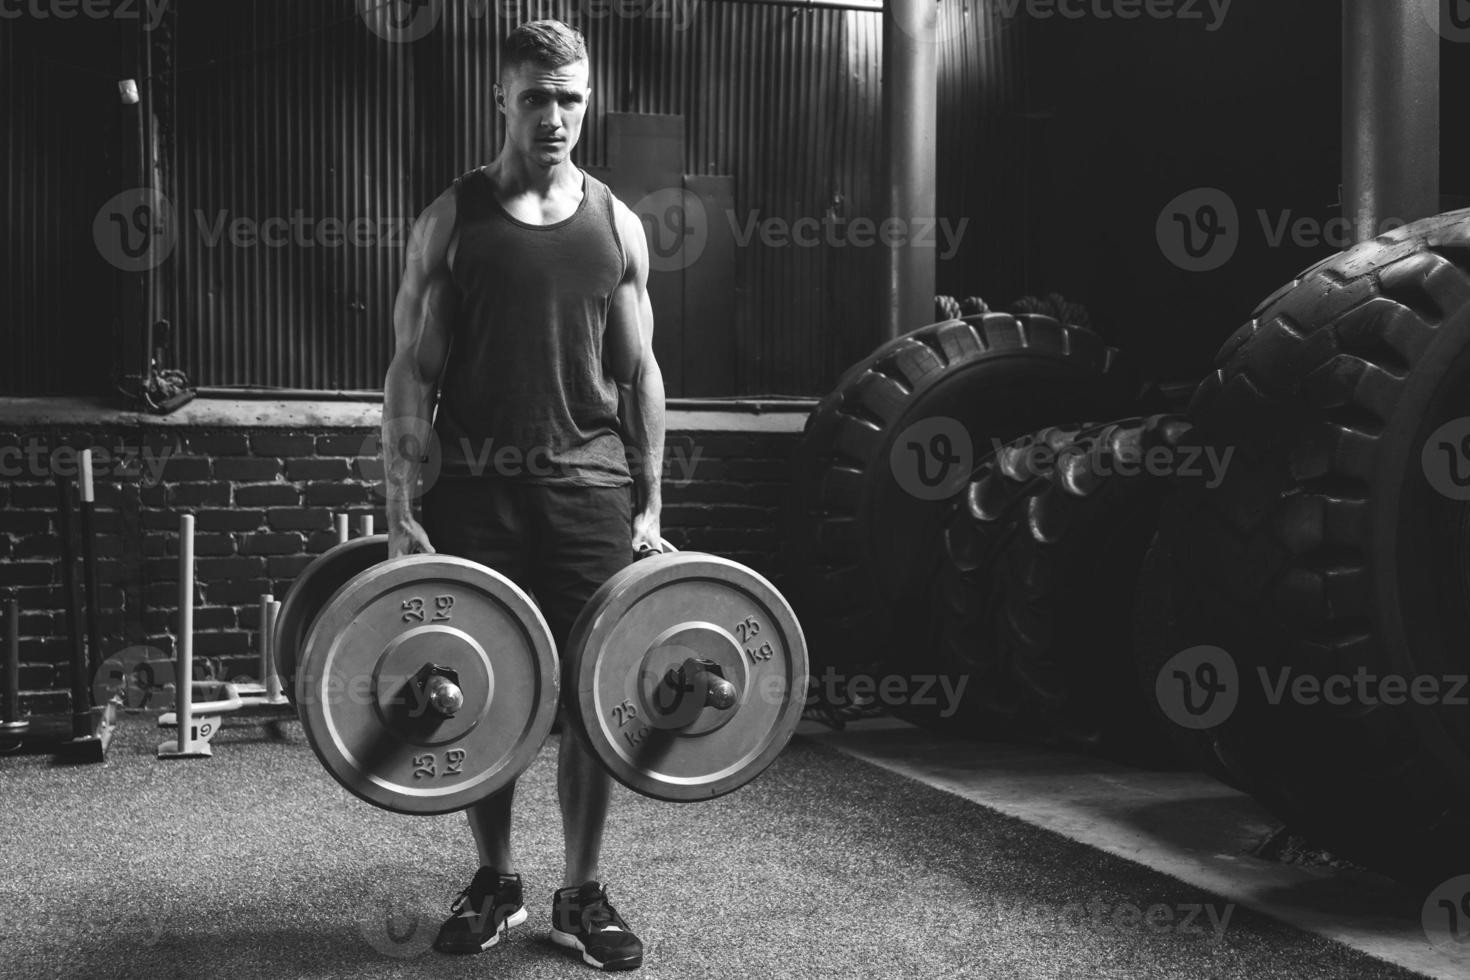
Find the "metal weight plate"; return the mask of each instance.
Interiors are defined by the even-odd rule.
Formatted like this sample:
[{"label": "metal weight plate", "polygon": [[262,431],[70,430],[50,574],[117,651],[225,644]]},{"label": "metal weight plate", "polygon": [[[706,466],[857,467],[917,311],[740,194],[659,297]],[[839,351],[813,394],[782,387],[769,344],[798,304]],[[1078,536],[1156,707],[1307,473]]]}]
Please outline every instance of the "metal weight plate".
[{"label": "metal weight plate", "polygon": [[[808,660],[804,634],[789,604],[766,579],[743,565],[718,556],[685,551],[644,557],[612,577],[589,601],[571,631],[564,655],[571,659],[576,695],[573,716],[593,752],[618,781],[644,795],[670,801],[706,800],[736,790],[765,770],[787,744],[800,719],[807,690]],[[679,698],[670,674],[692,661],[702,661],[734,698],[731,707]]]},{"label": "metal weight plate", "polygon": [[388,560],[388,535],[381,534],[353,539],[335,546],[318,556],[300,573],[289,588],[278,612],[272,642],[276,672],[281,677],[282,689],[289,698],[294,690],[294,679],[300,651],[313,622],[335,592],[345,583],[364,570]]},{"label": "metal weight plate", "polygon": [[302,647],[295,688],[297,709],[310,745],[329,772],[351,792],[380,807],[404,814],[442,814],[465,808],[504,788],[530,764],[550,731],[559,699],[558,659],[549,629],[530,597],[510,580],[479,563],[447,555],[417,554],[386,561],[361,572],[340,588],[317,616]]}]

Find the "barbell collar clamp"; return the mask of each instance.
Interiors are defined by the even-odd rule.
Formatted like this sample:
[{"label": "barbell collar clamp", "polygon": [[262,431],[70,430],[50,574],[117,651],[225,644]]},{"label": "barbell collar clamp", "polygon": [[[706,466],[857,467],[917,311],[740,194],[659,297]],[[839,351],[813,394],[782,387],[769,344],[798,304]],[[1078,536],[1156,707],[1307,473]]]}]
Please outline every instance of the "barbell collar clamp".
[{"label": "barbell collar clamp", "polygon": [[728,710],[736,704],[739,696],[735,685],[725,678],[719,665],[712,660],[690,657],[682,663],[670,667],[662,682],[674,692],[673,702],[666,714],[674,715],[679,713],[686,697],[693,696],[701,707],[713,707],[719,710]]},{"label": "barbell collar clamp", "polygon": [[415,675],[415,683],[420,696],[419,703],[427,706],[444,718],[451,718],[462,709],[465,701],[464,694],[459,682],[458,672],[453,669],[433,664],[427,664]]}]

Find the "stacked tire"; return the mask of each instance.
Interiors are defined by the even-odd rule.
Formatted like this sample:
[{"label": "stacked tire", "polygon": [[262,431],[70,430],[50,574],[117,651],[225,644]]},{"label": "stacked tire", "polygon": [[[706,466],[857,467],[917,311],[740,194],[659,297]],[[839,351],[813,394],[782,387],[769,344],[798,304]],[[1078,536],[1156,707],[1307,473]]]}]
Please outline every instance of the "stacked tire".
[{"label": "stacked tire", "polygon": [[1176,416],[1158,415],[1095,425],[1052,426],[1009,444],[982,463],[965,493],[952,506],[945,526],[941,564],[929,620],[940,672],[966,681],[960,706],[945,727],[976,736],[1036,740],[1153,764],[1185,761],[1189,740],[1169,728],[1138,676],[1134,638],[1135,586],[1157,526],[1169,477],[1196,478],[1177,451],[1190,425]]},{"label": "stacked tire", "polygon": [[810,416],[794,455],[793,484],[784,543],[786,575],[783,585],[807,628],[815,665],[840,670],[892,663],[912,656],[927,639],[913,628],[913,616],[920,615],[940,559],[937,547],[948,502],[969,483],[977,453],[996,441],[1006,441],[1046,424],[1073,418],[1112,417],[1131,401],[1136,385],[1116,354],[1094,333],[1042,314],[989,313],[927,325],[887,343],[847,373]]},{"label": "stacked tire", "polygon": [[[904,710],[909,718],[983,737],[1037,740],[1159,763],[1190,759],[1252,794],[1310,843],[1399,876],[1435,882],[1470,865],[1470,210],[1419,221],[1322,261],[1267,298],[1225,345],[1182,416],[1140,409],[1121,359],[1088,329],[1042,313],[992,314],[936,323],[890,343],[852,370],[810,418],[798,453],[787,571],[819,665],[896,664],[948,674],[965,692],[947,711]],[[954,423],[946,447],[964,436],[973,455],[932,452],[955,463],[927,493],[904,475],[902,455],[937,442],[936,419]],[[1127,469],[1154,453],[1160,464]]]},{"label": "stacked tire", "polygon": [[1232,458],[1218,488],[1182,485],[1168,503],[1155,559],[1173,594],[1155,618],[1149,658],[1169,657],[1159,682],[1160,697],[1179,711],[1213,715],[1202,728],[1220,764],[1293,829],[1324,846],[1395,873],[1435,880],[1470,863],[1470,714],[1464,680],[1470,669],[1470,477],[1470,211],[1417,222],[1319,263],[1267,299],[1225,345],[1190,405],[1187,444]]}]

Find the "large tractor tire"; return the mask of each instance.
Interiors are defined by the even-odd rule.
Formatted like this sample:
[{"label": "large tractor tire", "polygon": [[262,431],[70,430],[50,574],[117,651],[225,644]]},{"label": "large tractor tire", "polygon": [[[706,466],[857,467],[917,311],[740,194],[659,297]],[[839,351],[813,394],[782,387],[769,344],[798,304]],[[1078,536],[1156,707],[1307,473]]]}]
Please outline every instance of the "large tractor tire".
[{"label": "large tractor tire", "polygon": [[1180,743],[1138,686],[1134,647],[1135,588],[1146,552],[1156,530],[1162,501],[1180,461],[1177,448],[1189,425],[1175,416],[1153,416],[1097,425],[1053,426],[1011,444],[985,462],[946,525],[946,560],[939,575],[933,619],[941,673],[969,678],[965,698],[949,727],[986,737],[1033,739],[1149,764],[1182,762]]},{"label": "large tractor tire", "polygon": [[1184,485],[1167,507],[1161,542],[1183,609],[1170,624],[1169,646],[1182,654],[1200,646],[1217,647],[1237,671],[1237,701],[1219,662],[1180,671],[1181,697],[1193,687],[1201,712],[1222,704],[1222,719],[1207,728],[1220,762],[1294,830],[1331,849],[1394,873],[1433,880],[1470,868],[1470,718],[1463,679],[1470,669],[1470,423],[1460,421],[1470,406],[1470,210],[1419,221],[1327,259],[1267,299],[1219,352],[1216,371],[1198,388],[1187,414],[1195,427],[1187,441],[1232,456],[1219,488]]},{"label": "large tractor tire", "polygon": [[[1093,333],[1042,315],[992,313],[925,326],[887,343],[850,370],[810,416],[794,456],[792,496],[784,539],[787,591],[809,634],[814,664],[841,669],[889,662],[909,654],[920,631],[912,628],[915,606],[938,564],[941,522],[946,502],[967,483],[976,457],[985,454],[993,440],[1008,440],[1046,424],[1072,418],[1117,416],[1135,393],[1133,379],[1119,367],[1117,354]],[[933,458],[934,492],[919,494],[896,474],[895,465],[930,443],[947,447],[945,456]]]}]

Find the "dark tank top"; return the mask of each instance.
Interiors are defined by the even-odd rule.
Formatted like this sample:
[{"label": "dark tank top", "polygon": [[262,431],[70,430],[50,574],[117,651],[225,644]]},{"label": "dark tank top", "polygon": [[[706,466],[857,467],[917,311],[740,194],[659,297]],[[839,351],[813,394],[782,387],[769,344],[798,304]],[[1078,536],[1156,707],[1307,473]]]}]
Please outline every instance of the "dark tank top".
[{"label": "dark tank top", "polygon": [[443,468],[450,473],[476,472],[530,483],[573,486],[623,486],[632,483],[618,421],[619,390],[603,363],[603,339],[612,295],[624,276],[627,262],[617,230],[612,195],[607,186],[584,172],[583,199],[572,216],[550,225],[530,225],[509,215],[495,198],[492,182],[478,169],[456,180],[458,244],[451,271],[460,298],[434,426],[440,440]]}]

